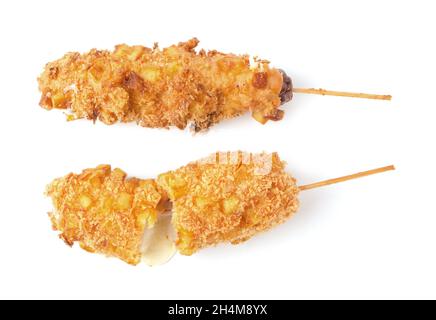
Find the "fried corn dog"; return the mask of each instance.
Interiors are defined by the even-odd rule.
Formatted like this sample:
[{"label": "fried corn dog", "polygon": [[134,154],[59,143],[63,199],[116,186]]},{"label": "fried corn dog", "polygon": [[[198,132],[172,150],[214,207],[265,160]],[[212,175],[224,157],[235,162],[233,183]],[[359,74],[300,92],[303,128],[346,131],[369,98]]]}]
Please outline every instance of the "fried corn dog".
[{"label": "fried corn dog", "polygon": [[195,38],[188,41],[160,50],[156,45],[152,48],[137,46],[118,45],[113,52],[92,49],[86,54],[69,53],[59,60],[48,63],[38,80],[40,90],[42,94],[40,104],[44,109],[69,109],[72,113],[68,119],[86,118],[94,121],[99,120],[106,124],[112,124],[118,122],[136,122],[143,127],[162,128],[175,127],[183,129],[190,123],[193,130],[200,131],[224,119],[235,117],[250,110],[254,118],[262,123],[272,120],[281,120],[284,112],[278,109],[280,105],[292,99],[292,81],[283,71],[269,67],[269,61],[257,60],[252,64],[248,55],[225,54],[214,50],[207,52],[200,50],[197,54],[194,50],[199,41]]},{"label": "fried corn dog", "polygon": [[284,172],[284,164],[276,154],[252,155],[240,152],[214,154],[210,157],[190,164],[177,170],[161,174],[157,180],[126,179],[125,173],[119,169],[111,170],[110,166],[105,165],[92,169],[86,169],[80,174],[70,174],[62,178],[54,180],[47,188],[47,195],[51,197],[55,209],[50,215],[53,228],[60,232],[60,237],[70,246],[76,241],[87,251],[101,253],[119,258],[131,264],[140,263],[144,247],[143,240],[145,231],[153,228],[159,216],[163,215],[169,199],[172,204],[172,225],[176,234],[175,243],[179,252],[185,255],[189,255],[202,248],[224,242],[238,243],[246,240],[255,234],[284,221],[298,210],[298,189],[293,178]]},{"label": "fried corn dog", "polygon": [[[209,157],[189,164],[176,170],[160,174],[156,180],[142,180],[134,178],[126,178],[126,174],[119,169],[111,170],[110,166],[106,165],[84,170],[81,174],[70,174],[62,178],[56,179],[47,187],[47,193],[52,199],[54,211],[49,214],[54,229],[60,232],[60,236],[70,247],[76,241],[87,251],[101,253],[119,258],[130,264],[135,265],[142,261],[154,265],[168,261],[177,249],[182,255],[190,255],[203,248],[227,242],[235,244],[245,241],[257,234],[285,221],[297,211],[299,206],[298,195],[300,191],[311,189],[372,174],[395,169],[390,166],[301,186],[297,186],[295,179],[284,170],[285,165],[276,153],[270,154],[251,154],[240,152],[214,153]],[[172,210],[172,216],[167,212]]]}]

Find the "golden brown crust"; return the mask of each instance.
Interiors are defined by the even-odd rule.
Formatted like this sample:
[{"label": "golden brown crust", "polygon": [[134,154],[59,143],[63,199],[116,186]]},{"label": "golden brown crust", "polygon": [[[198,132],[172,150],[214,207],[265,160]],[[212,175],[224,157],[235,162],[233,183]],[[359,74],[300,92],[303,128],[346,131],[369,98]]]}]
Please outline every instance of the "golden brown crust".
[{"label": "golden brown crust", "polygon": [[189,255],[202,248],[224,242],[239,243],[286,220],[298,210],[298,189],[294,178],[284,172],[284,164],[276,154],[252,154],[236,152],[234,153],[217,153],[176,170],[162,174],[155,180],[126,179],[126,174],[118,168],[113,170],[107,165],[102,165],[92,169],[86,169],[80,174],[71,174],[53,181],[47,188],[47,193],[52,199],[55,210],[50,216],[54,230],[60,231],[60,236],[69,246],[78,241],[82,249],[117,257],[131,264],[140,263],[142,238],[145,229],[154,226],[158,214],[168,210],[167,205],[172,202],[173,217],[172,222],[177,234],[177,248],[182,254]]},{"label": "golden brown crust", "polygon": [[177,170],[164,173],[158,177],[157,182],[167,193],[173,204],[173,224],[178,235],[177,245],[178,249],[182,254],[189,255],[202,248],[224,242],[238,243],[248,239],[258,232],[266,230],[275,225],[283,222],[298,210],[298,189],[295,179],[284,172],[284,164],[279,158],[277,154],[264,154],[252,155],[239,152],[214,154],[205,160],[194,162]]},{"label": "golden brown crust", "polygon": [[56,179],[47,187],[47,193],[52,199],[55,211],[49,213],[53,228],[61,232],[59,237],[71,246],[77,241],[82,248],[90,252],[96,252],[117,257],[130,264],[138,264],[141,258],[140,246],[144,229],[153,226],[156,220],[158,212],[158,204],[163,200],[161,192],[153,180],[142,180],[134,178],[126,179],[126,174],[119,169],[111,170],[110,165],[102,165],[92,169],[86,169],[80,174],[71,173],[64,177]]},{"label": "golden brown crust", "polygon": [[98,119],[106,124],[135,121],[145,127],[165,127],[175,126],[183,130],[190,122],[196,131],[203,130],[224,119],[231,118],[251,110],[255,119],[263,123],[269,120],[279,120],[277,108],[281,105],[282,74],[279,70],[270,68],[267,61],[257,61],[255,66],[250,66],[249,57],[202,50],[197,53],[193,49],[199,44],[196,38],[161,50],[156,46],[152,49],[140,46],[117,45],[114,52],[93,50],[85,54],[69,53],[59,60],[49,63],[38,80],[42,94],[40,105],[44,108],[70,109],[76,118]]}]

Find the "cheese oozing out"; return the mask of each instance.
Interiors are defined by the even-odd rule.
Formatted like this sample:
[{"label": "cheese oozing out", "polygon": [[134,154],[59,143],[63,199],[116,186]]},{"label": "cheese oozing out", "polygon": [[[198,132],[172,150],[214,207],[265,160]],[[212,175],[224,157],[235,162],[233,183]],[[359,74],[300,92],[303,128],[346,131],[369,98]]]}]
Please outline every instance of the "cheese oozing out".
[{"label": "cheese oozing out", "polygon": [[175,243],[176,234],[171,221],[172,215],[168,212],[159,215],[158,219],[153,227],[145,230],[143,235],[141,248],[142,258],[142,262],[143,262],[150,266],[154,266],[161,265],[169,261],[174,256],[177,251]]}]

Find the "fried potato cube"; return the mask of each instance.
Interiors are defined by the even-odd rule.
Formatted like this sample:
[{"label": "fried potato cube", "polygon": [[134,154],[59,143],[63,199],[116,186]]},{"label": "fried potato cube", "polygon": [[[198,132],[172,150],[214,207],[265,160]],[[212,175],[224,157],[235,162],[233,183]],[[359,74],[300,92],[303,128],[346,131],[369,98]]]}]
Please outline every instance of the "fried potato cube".
[{"label": "fried potato cube", "polygon": [[158,182],[161,186],[165,186],[170,199],[173,200],[177,199],[184,195],[186,192],[186,182],[180,177],[170,173],[166,174],[160,174],[158,178]]},{"label": "fried potato cube", "polygon": [[235,212],[238,208],[239,204],[239,201],[237,197],[233,196],[229,198],[223,200],[223,212],[226,214],[231,214]]},{"label": "fried potato cube", "polygon": [[51,104],[53,108],[62,109],[66,109],[68,105],[68,99],[66,95],[62,93],[58,93],[51,96]]},{"label": "fried potato cube", "polygon": [[160,72],[159,68],[151,66],[142,70],[141,73],[142,78],[150,82],[153,82],[159,79],[160,77],[161,72]]},{"label": "fried potato cube", "polygon": [[264,117],[263,113],[261,111],[257,110],[256,110],[252,112],[252,117],[257,121],[262,124],[264,124],[269,120],[265,117]]}]

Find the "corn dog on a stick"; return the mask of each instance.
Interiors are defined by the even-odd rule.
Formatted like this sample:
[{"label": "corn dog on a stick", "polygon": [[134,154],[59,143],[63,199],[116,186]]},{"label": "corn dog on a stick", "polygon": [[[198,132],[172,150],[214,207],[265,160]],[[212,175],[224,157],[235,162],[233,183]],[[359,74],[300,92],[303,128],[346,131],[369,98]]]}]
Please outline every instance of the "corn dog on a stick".
[{"label": "corn dog on a stick", "polygon": [[[86,250],[117,257],[131,264],[137,264],[142,260],[152,265],[167,261],[177,249],[181,254],[190,255],[203,248],[225,242],[236,244],[249,239],[254,235],[285,221],[298,210],[298,195],[300,191],[335,183],[393,169],[391,166],[344,177],[298,187],[295,179],[284,171],[284,164],[276,153],[251,155],[237,151],[236,153],[217,153],[176,170],[162,174],[155,180],[126,179],[125,173],[118,169],[111,170],[109,166],[100,166],[94,169],[86,169],[80,174],[70,174],[62,178],[54,180],[47,188],[47,193],[52,199],[55,211],[50,215],[54,230],[60,231],[60,236],[69,246],[76,242]],[[167,212],[172,209],[172,218]]]},{"label": "corn dog on a stick", "polygon": [[109,124],[120,122],[136,122],[141,126],[157,128],[167,128],[173,126],[184,129],[189,123],[194,131],[203,130],[222,120],[238,116],[250,110],[255,120],[263,124],[270,120],[281,120],[284,113],[279,107],[292,99],[292,92],[328,95],[334,95],[389,100],[390,96],[348,93],[319,89],[293,88],[291,79],[284,71],[270,67],[268,61],[256,59],[250,60],[248,55],[225,54],[214,50],[207,52],[201,49],[198,53],[194,50],[199,41],[195,38],[161,50],[155,45],[152,49],[141,46],[118,45],[113,52],[94,49],[85,54],[69,53],[60,59],[47,64],[38,81],[40,90],[42,94],[40,104],[44,109],[68,109],[72,113],[68,116],[69,120],[84,118]]}]

